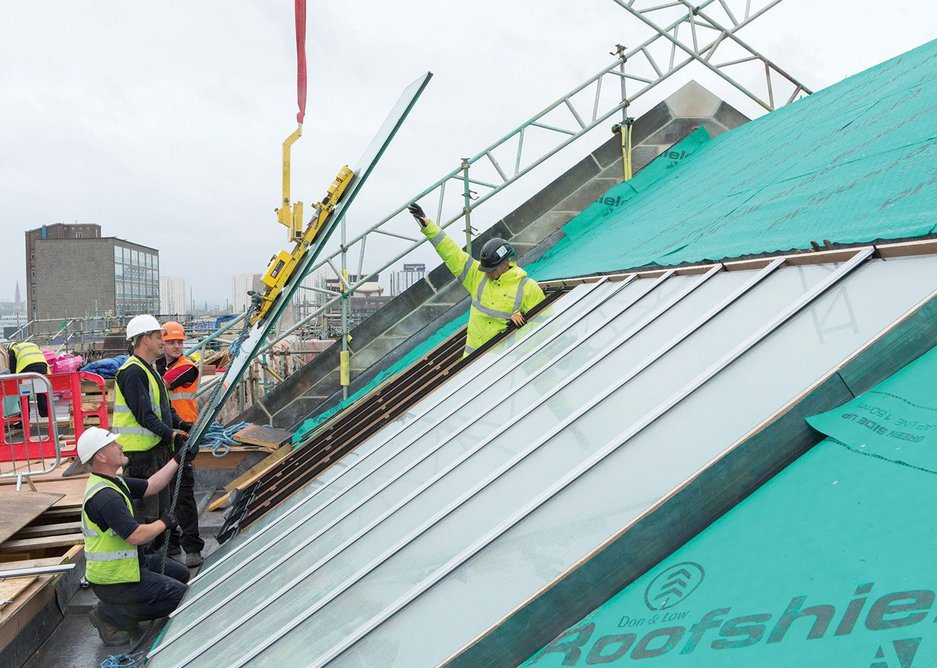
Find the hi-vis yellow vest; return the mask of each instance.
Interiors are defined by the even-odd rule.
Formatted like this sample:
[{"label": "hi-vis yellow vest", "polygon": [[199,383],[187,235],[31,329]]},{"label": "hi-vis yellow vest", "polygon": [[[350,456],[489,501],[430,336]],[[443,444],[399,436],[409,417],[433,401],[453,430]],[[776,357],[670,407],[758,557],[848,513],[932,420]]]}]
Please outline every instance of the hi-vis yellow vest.
[{"label": "hi-vis yellow vest", "polygon": [[506,329],[508,320],[517,310],[526,313],[546,297],[535,280],[529,278],[525,271],[512,262],[509,269],[496,281],[491,281],[486,273],[481,271],[479,262],[470,256],[435,223],[430,222],[420,230],[430,241],[451,272],[468,291],[472,298],[464,356],[474,351],[493,337]]},{"label": "hi-vis yellow vest", "polygon": [[16,369],[12,371],[15,373],[21,373],[26,366],[38,363],[45,365],[45,372],[48,373],[49,369],[47,360],[37,344],[31,342],[13,343],[9,348],[16,355]]},{"label": "hi-vis yellow vest", "polygon": [[129,512],[134,513],[131,500],[120,486],[105,478],[91,472],[85,488],[82,513],[82,531],[85,543],[86,579],[93,584],[111,584],[140,582],[140,571],[137,547],[120,537],[111,527],[105,532],[90,520],[85,509],[87,504],[96,493],[107,488],[116,490],[125,501]]},{"label": "hi-vis yellow vest", "polygon": [[[119,435],[118,440],[125,452],[136,452],[150,450],[162,440],[160,436],[140,425],[127,405],[119,384],[115,382],[116,393],[113,417],[110,431]],[[131,355],[123,365],[117,371],[117,377],[125,369],[132,365],[138,366],[145,372],[149,382],[149,392],[152,409],[157,417],[161,416],[160,405],[160,385],[163,380],[157,380],[152,372],[136,357]]]}]

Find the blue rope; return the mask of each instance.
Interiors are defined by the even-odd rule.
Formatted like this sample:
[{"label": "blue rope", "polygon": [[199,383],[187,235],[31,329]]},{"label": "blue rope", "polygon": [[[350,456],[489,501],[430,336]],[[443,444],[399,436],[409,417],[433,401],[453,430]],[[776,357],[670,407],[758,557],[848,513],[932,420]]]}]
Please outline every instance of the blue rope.
[{"label": "blue rope", "polygon": [[251,425],[249,422],[243,422],[232,425],[226,428],[218,422],[213,422],[208,427],[200,443],[202,447],[210,448],[213,456],[218,458],[226,456],[233,445],[238,443],[233,437],[235,433]]},{"label": "blue rope", "polygon": [[142,666],[145,656],[145,652],[139,652],[135,654],[124,653],[117,655],[110,655],[100,664],[100,668],[131,668],[138,665]]}]

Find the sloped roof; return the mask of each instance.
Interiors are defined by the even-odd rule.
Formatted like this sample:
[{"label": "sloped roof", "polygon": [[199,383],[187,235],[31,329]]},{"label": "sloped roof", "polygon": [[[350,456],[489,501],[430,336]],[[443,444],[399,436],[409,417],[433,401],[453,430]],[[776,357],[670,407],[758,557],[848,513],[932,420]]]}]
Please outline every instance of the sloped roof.
[{"label": "sloped roof", "polygon": [[[524,328],[513,333],[358,449],[352,465],[334,468],[224,545],[197,578],[151,657],[152,665],[267,665],[295,661],[344,665],[424,665],[444,661],[522,605],[695,473],[798,396],[802,391],[934,293],[937,256],[872,260],[868,248],[842,264],[802,264],[780,260],[724,271],[718,266],[703,273],[636,277],[577,287]],[[658,182],[628,184],[636,192],[622,209],[571,232],[569,245],[530,267],[535,278],[590,273],[605,268],[758,253],[775,248],[804,248],[813,237],[855,241],[825,232],[845,227],[878,237],[922,235],[934,199],[934,104],[922,101],[913,114],[901,99],[926,100],[937,41],[899,58],[841,84],[841,90],[782,109],[786,123],[758,119],[771,129],[745,145],[757,155],[724,148],[737,130],[711,142],[694,135],[696,155],[679,156]],[[803,150],[806,142],[825,138],[811,126],[826,123],[826,135],[846,135],[832,156]],[[782,146],[799,165],[759,169],[759,161],[781,162]],[[677,202],[685,215],[657,211]],[[643,211],[644,217],[619,219],[629,211]],[[879,213],[862,218],[875,201]],[[706,185],[690,196],[698,178]],[[680,220],[693,231],[679,234]]]},{"label": "sloped roof", "polygon": [[[933,349],[890,378],[841,408],[809,421],[837,438],[827,438],[703,532],[529,659],[524,666],[580,666],[642,658],[651,658],[654,666],[717,666],[721,668],[794,665],[916,666],[937,664],[937,634],[934,629],[935,579],[932,566],[937,544],[932,512],[937,502],[937,408],[933,391],[937,368],[937,349]],[[688,629],[706,619],[695,632]]]},{"label": "sloped roof", "polygon": [[649,174],[611,189],[605,197],[616,204],[595,203],[565,226],[566,237],[528,270],[538,279],[559,278],[655,264],[666,265],[810,248],[810,240],[855,243],[932,235],[937,224],[937,39],[936,40],[706,142],[702,129],[690,141],[697,148],[683,159],[671,160],[666,153]]},{"label": "sloped roof", "polygon": [[315,666],[335,659],[338,665],[432,665],[446,659],[542,589],[750,431],[933,291],[937,255],[873,261],[867,248],[841,264],[796,265],[780,259],[726,272],[719,264],[699,274],[650,276],[578,286],[362,445],[349,467],[335,467],[223,545],[194,582],[151,659],[153,665],[266,665],[297,659]]},{"label": "sloped roof", "polygon": [[[532,277],[542,280],[601,273],[656,264],[666,266],[798,249],[810,250],[810,242],[857,243],[885,239],[901,239],[933,234],[937,225],[937,45],[937,39],[713,139],[701,128],[639,172],[631,181],[617,185],[563,228],[564,236],[538,261],[525,267]],[[296,434],[296,442],[322,421],[424,355],[467,322],[467,314],[446,325],[345,402],[308,421]]]}]

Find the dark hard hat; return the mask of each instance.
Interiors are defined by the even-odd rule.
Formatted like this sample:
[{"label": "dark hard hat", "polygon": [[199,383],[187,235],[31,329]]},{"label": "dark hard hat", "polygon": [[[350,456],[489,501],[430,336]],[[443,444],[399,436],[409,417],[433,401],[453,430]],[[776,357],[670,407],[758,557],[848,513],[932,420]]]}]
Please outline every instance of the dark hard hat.
[{"label": "dark hard hat", "polygon": [[503,262],[516,257],[516,253],[512,245],[505,240],[497,237],[491,239],[484,244],[481,250],[479,261],[481,270],[485,272],[489,272],[493,270]]}]

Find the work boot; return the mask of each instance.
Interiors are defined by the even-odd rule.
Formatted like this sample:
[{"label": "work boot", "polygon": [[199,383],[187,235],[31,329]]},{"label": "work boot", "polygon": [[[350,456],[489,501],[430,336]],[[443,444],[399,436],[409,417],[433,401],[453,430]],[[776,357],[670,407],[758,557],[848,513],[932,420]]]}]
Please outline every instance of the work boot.
[{"label": "work boot", "polygon": [[109,646],[117,646],[129,644],[130,640],[130,633],[108,623],[101,618],[97,606],[89,612],[89,618],[93,626],[98,630],[99,636],[103,644]]},{"label": "work boot", "polygon": [[186,553],[185,565],[189,568],[193,568],[198,567],[203,564],[203,559],[199,551],[194,553]]}]

